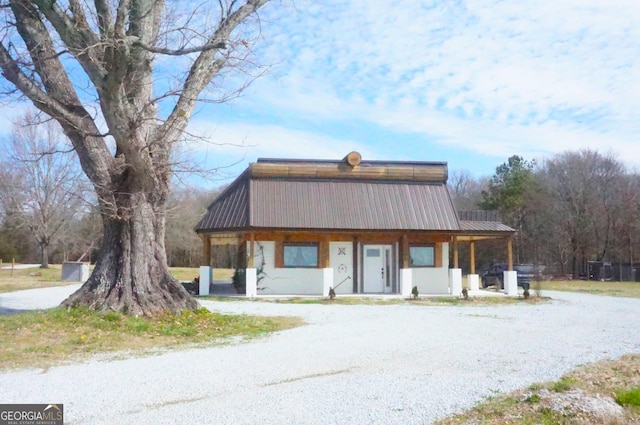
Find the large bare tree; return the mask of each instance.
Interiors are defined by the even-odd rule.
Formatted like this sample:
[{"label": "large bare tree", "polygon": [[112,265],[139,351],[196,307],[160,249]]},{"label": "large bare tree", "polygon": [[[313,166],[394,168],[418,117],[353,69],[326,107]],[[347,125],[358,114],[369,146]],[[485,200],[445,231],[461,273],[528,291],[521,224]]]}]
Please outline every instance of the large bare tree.
[{"label": "large bare tree", "polygon": [[7,152],[9,158],[6,163],[0,162],[0,166],[11,171],[11,181],[6,181],[6,175],[0,175],[0,181],[4,187],[14,186],[9,190],[2,191],[0,197],[5,209],[13,212],[16,217],[20,217],[20,225],[28,229],[40,248],[41,268],[49,267],[49,249],[65,226],[71,222],[83,205],[83,195],[85,183],[77,163],[57,124],[51,120],[38,124],[32,112],[28,111],[15,124]]},{"label": "large bare tree", "polygon": [[[184,131],[198,101],[212,81],[226,70],[238,65],[250,49],[253,33],[246,24],[268,0],[219,0],[215,2],[167,2],[160,0],[96,0],[92,2],[77,0],[5,0],[1,3],[5,29],[0,44],[0,66],[3,75],[15,91],[28,99],[39,109],[60,123],[79,157],[82,168],[93,185],[98,198],[104,227],[101,253],[90,279],[63,303],[68,306],[81,304],[100,309],[113,309],[136,315],[154,315],[166,310],[196,309],[197,304],[169,273],[164,243],[165,225],[165,208],[172,170],[171,153]],[[171,62],[161,62],[158,57],[171,57]]]},{"label": "large bare tree", "polygon": [[568,242],[571,261],[571,270],[576,278],[584,268],[582,264],[588,260],[605,261],[613,244],[614,227],[624,209],[616,207],[621,197],[621,190],[624,177],[624,166],[611,155],[603,155],[595,151],[584,149],[576,152],[564,152],[545,162],[543,178],[551,196],[550,206],[554,211],[555,219],[559,224],[558,229]]}]

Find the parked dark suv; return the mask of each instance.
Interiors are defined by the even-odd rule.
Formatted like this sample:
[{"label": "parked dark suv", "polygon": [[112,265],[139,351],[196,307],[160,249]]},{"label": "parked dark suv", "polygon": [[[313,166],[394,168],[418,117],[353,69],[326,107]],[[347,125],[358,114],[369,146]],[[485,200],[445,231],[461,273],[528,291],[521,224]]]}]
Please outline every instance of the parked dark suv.
[{"label": "parked dark suv", "polygon": [[[500,289],[504,289],[504,276],[503,272],[508,270],[508,263],[493,263],[488,270],[482,273],[482,287],[485,288],[495,285],[499,283]],[[518,285],[524,289],[529,289],[531,280],[535,278],[535,266],[531,264],[523,264],[519,265],[514,265],[513,269],[517,272],[517,279]]]}]

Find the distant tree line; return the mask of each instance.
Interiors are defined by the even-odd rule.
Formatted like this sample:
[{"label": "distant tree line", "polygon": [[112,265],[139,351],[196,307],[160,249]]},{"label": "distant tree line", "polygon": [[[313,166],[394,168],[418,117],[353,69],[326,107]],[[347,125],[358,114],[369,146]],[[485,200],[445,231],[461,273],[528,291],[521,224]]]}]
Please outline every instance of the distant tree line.
[{"label": "distant tree line", "polygon": [[[613,154],[604,154],[588,149],[561,153],[540,162],[528,161],[515,154],[499,167],[491,178],[474,179],[467,171],[452,171],[449,188],[459,210],[486,209],[499,211],[502,221],[518,231],[514,240],[514,262],[545,265],[547,273],[570,275],[575,278],[587,276],[587,261],[605,261],[636,264],[640,255],[640,177],[637,172],[628,170]],[[493,261],[504,261],[506,256],[504,242],[488,242],[483,244],[478,256],[481,269]],[[467,267],[465,255],[461,255],[462,267]]]},{"label": "distant tree line", "polygon": [[[0,258],[5,263],[15,260],[24,263],[38,263],[45,268],[50,263],[60,263],[66,261],[95,262],[103,233],[99,208],[85,175],[81,172],[77,157],[58,125],[52,121],[41,122],[32,112],[28,112],[15,123],[11,135],[5,140],[0,161]],[[182,187],[173,187],[167,203],[165,242],[169,266],[199,266],[202,253],[202,242],[192,230],[220,189],[207,190]]]},{"label": "distant tree line", "polygon": [[[606,261],[637,264],[640,257],[640,174],[627,168],[613,155],[586,149],[561,153],[540,162],[528,161],[516,154],[499,166],[492,177],[475,178],[466,170],[452,172],[448,184],[458,210],[497,210],[504,223],[517,230],[514,242],[514,258],[515,262],[545,265],[546,272],[580,277],[587,274],[587,261]],[[19,262],[39,263],[44,266],[65,261],[95,261],[102,237],[102,222],[98,205],[68,141],[55,123],[41,121],[29,111],[15,125],[4,145],[0,159],[0,257],[5,263],[14,258]],[[172,188],[167,203],[165,244],[169,266],[198,266],[201,262],[202,242],[192,229],[222,188],[210,190],[183,187]],[[494,261],[506,261],[505,241],[483,241],[476,251],[477,267],[480,271]],[[217,249],[215,262],[227,264],[236,254],[231,250]],[[460,267],[469,270],[468,246],[461,244]]]}]

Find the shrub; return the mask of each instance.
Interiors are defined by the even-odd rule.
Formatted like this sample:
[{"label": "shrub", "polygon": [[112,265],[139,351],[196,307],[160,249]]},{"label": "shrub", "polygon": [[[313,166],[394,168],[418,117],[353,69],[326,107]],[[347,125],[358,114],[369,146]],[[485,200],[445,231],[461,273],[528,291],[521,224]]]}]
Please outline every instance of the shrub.
[{"label": "shrub", "polygon": [[561,379],[553,384],[551,388],[554,392],[565,392],[571,389],[574,384],[575,384],[575,380],[571,378],[566,377],[562,377]]},{"label": "shrub", "polygon": [[413,299],[417,299],[419,295],[419,292],[417,286],[414,286],[411,291],[412,297]]},{"label": "shrub", "polygon": [[640,386],[632,389],[618,392],[615,399],[617,403],[623,406],[626,405],[636,406],[640,406]]}]

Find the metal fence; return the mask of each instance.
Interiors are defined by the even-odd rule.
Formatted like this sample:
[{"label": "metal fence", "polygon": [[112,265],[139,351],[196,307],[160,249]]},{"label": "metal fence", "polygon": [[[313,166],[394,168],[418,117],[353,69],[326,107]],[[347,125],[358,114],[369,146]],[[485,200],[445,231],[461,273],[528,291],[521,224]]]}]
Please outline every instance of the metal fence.
[{"label": "metal fence", "polygon": [[640,281],[640,265],[636,264],[615,262],[606,262],[588,261],[588,279],[596,281]]}]

